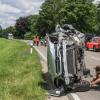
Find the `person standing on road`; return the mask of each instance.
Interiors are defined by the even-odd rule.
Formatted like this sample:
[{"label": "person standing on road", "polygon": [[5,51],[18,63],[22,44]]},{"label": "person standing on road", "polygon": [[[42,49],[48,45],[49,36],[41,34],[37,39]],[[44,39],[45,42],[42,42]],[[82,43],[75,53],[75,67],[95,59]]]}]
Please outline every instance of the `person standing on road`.
[{"label": "person standing on road", "polygon": [[38,47],[39,44],[39,36],[36,37],[36,43]]},{"label": "person standing on road", "polygon": [[42,36],[40,40],[41,46],[43,46],[43,38]]},{"label": "person standing on road", "polygon": [[93,86],[100,85],[100,65],[98,65],[98,67],[97,65],[95,69],[96,73],[96,77],[92,79],[94,80],[91,81],[91,86]]},{"label": "person standing on road", "polygon": [[36,36],[33,36],[33,45],[37,44],[36,43]]}]

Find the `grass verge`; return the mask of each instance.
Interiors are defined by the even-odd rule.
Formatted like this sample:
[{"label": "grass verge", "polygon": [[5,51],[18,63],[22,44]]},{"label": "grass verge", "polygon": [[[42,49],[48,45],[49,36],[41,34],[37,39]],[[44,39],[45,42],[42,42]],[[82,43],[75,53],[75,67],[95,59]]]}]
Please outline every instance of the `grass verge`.
[{"label": "grass verge", "polygon": [[24,43],[18,42],[20,41],[12,40],[0,39],[0,100],[45,100],[45,93],[46,91],[42,88],[40,84],[45,81],[42,78],[42,73],[41,69],[42,69],[39,59],[39,58],[35,50],[33,48],[33,54],[31,55],[29,51],[30,51],[30,47],[28,46]]}]

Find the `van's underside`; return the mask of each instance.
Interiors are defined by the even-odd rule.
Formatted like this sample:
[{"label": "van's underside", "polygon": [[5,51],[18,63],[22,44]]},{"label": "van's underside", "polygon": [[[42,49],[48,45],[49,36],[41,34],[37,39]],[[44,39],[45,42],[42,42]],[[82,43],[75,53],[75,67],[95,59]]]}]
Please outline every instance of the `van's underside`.
[{"label": "van's underside", "polygon": [[53,35],[49,35],[48,38],[48,69],[51,76],[54,84],[57,88],[61,88],[62,86],[65,90],[72,89],[73,89],[77,87],[82,86],[84,87],[86,83],[87,86],[87,82],[85,80],[83,83],[83,77],[87,75],[85,74],[89,74],[89,70],[86,70],[84,58],[84,51],[81,45],[77,45],[77,41],[75,41],[74,35],[72,36],[67,35],[62,32],[57,33],[59,34],[54,33]]}]

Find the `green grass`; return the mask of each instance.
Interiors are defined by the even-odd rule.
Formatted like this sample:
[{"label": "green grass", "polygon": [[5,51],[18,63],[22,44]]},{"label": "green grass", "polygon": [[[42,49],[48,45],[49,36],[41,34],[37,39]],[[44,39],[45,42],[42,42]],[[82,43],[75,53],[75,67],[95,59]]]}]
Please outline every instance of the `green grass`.
[{"label": "green grass", "polygon": [[33,53],[32,55],[29,53],[30,47],[28,46],[24,43],[14,40],[12,40],[0,39],[0,100],[45,100],[45,93],[46,91],[41,87],[40,83],[44,82],[44,80],[42,78],[41,64],[40,63],[39,58],[36,51],[33,48]]}]

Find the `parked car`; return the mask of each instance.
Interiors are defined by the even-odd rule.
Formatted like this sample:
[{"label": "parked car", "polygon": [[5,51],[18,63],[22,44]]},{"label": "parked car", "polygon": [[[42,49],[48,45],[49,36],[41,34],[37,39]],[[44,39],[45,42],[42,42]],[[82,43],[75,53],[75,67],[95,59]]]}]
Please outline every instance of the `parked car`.
[{"label": "parked car", "polygon": [[93,37],[91,41],[86,42],[86,48],[87,50],[91,49],[95,51],[100,50],[100,37]]},{"label": "parked car", "polygon": [[91,40],[94,36],[94,34],[87,33],[86,35],[85,33],[85,42],[87,42]]}]

